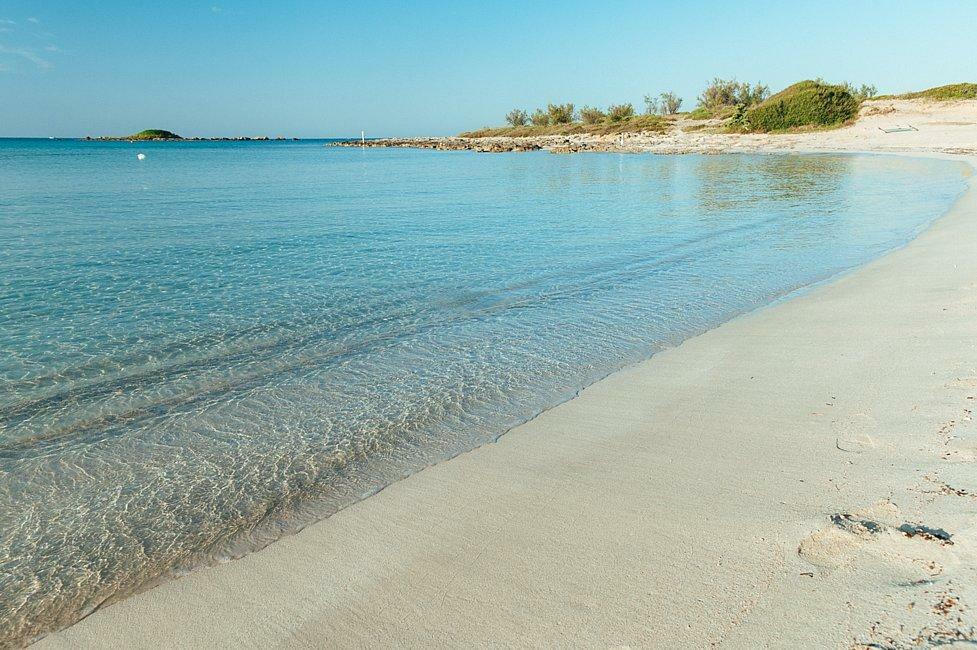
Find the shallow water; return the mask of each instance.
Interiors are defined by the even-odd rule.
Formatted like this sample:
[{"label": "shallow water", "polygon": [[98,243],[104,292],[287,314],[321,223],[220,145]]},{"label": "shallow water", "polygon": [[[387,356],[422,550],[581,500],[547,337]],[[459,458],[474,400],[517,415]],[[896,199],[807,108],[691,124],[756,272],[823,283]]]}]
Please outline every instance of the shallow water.
[{"label": "shallow water", "polygon": [[486,442],[608,373],[716,324],[902,245],[948,208],[964,187],[963,167],[946,161],[861,155],[703,156],[505,154],[330,148],[320,143],[103,143],[0,140],[0,646],[69,624],[100,604],[196,566],[240,555],[333,512],[411,471]]}]

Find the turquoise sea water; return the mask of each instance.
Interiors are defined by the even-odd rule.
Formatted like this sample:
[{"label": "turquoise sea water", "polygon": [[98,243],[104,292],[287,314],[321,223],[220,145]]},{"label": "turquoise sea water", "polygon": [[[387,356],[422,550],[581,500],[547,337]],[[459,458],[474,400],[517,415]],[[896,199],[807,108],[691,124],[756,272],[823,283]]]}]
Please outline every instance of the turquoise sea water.
[{"label": "turquoise sea water", "polygon": [[0,140],[0,644],[22,641],[71,623],[99,605],[194,567],[245,553],[325,516],[418,468],[484,443],[612,371],[737,315],[901,246],[947,209],[963,189],[963,167],[946,161],[859,155],[695,156],[506,154],[333,148],[321,142],[253,143],[113,143]]}]

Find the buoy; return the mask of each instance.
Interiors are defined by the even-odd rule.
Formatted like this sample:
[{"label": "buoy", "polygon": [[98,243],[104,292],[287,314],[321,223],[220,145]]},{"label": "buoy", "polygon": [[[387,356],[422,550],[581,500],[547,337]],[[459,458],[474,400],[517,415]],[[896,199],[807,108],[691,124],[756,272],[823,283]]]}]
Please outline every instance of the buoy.
[{"label": "buoy", "polygon": [[145,154],[141,153],[138,153],[137,155],[137,159],[140,160],[140,161],[145,159],[146,158]]}]

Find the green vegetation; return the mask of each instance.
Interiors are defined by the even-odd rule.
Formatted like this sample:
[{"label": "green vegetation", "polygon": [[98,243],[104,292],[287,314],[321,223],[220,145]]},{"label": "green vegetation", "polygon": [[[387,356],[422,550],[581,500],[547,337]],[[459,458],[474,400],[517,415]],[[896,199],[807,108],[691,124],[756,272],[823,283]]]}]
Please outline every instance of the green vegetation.
[{"label": "green vegetation", "polygon": [[888,95],[876,97],[876,99],[928,99],[936,101],[949,101],[973,99],[977,99],[977,84],[973,83],[958,83],[932,88],[917,92],[907,93],[899,95]]},{"label": "green vegetation", "polygon": [[664,92],[657,96],[645,95],[644,100],[646,108],[645,113],[648,114],[673,115],[677,113],[683,101],[683,99],[673,92]]},{"label": "green vegetation", "polygon": [[632,104],[611,105],[606,111],[593,107],[585,106],[581,108],[578,115],[572,102],[562,104],[548,104],[546,109],[537,109],[530,116],[522,109],[514,109],[507,114],[506,119],[509,127],[489,127],[473,131],[462,133],[461,137],[526,137],[548,135],[596,134],[613,134],[645,131],[663,133],[668,129],[668,121],[657,115],[636,115]]},{"label": "green vegetation", "polygon": [[[742,132],[776,132],[833,128],[856,120],[862,102],[869,99],[928,99],[942,101],[977,99],[977,83],[958,83],[900,95],[877,96],[876,86],[865,84],[857,86],[851,83],[831,84],[820,78],[798,82],[772,96],[767,86],[717,78],[712,80],[699,96],[697,108],[683,115],[690,120],[716,119],[724,122],[682,127],[688,131],[703,130]],[[485,128],[460,134],[465,137],[527,137],[548,135],[613,134],[644,131],[662,133],[668,130],[672,116],[678,113],[683,100],[672,92],[644,96],[646,114],[637,116],[631,103],[611,105],[605,110],[585,105],[576,113],[574,103],[550,104],[529,114],[516,108],[505,117],[509,127]],[[145,131],[132,138],[158,137],[159,131]]]},{"label": "green vegetation", "polygon": [[506,122],[514,127],[523,126],[528,123],[529,117],[525,110],[518,109],[514,109],[506,115]]},{"label": "green vegetation", "polygon": [[588,125],[594,125],[603,122],[606,118],[604,111],[594,107],[585,106],[580,109],[580,117],[583,124]]},{"label": "green vegetation", "polygon": [[574,108],[574,104],[570,103],[556,105],[552,104],[548,104],[547,111],[549,118],[549,123],[554,125],[569,124],[573,122],[575,114]]},{"label": "green vegetation", "polygon": [[549,114],[541,109],[537,109],[532,115],[530,119],[533,126],[542,127],[549,126],[550,122],[550,118]]},{"label": "green vegetation", "polygon": [[578,122],[559,124],[531,125],[512,127],[485,128],[479,130],[462,133],[461,137],[477,138],[484,137],[523,137],[553,135],[596,134],[615,134],[631,132],[650,132],[663,133],[668,129],[669,121],[661,116],[653,115],[634,115],[632,106],[632,116],[615,121],[604,118],[601,122],[589,124]]},{"label": "green vegetation", "polygon": [[683,101],[684,100],[672,91],[660,93],[660,106],[661,114],[666,115],[672,115],[677,114]]},{"label": "green vegetation", "polygon": [[182,137],[170,131],[159,129],[148,129],[126,137],[129,140],[156,140],[160,139],[167,140],[175,140],[182,139]]},{"label": "green vegetation", "polygon": [[[860,102],[869,99],[874,98],[877,94],[877,88],[873,85],[861,84],[863,85],[857,87],[849,82],[845,82],[843,85],[848,92]],[[823,81],[819,79],[818,81]]]},{"label": "green vegetation", "polygon": [[632,119],[635,115],[635,111],[631,103],[626,104],[612,105],[608,107],[607,114],[607,121],[613,123],[623,122]]},{"label": "green vegetation", "polygon": [[737,107],[749,108],[762,102],[770,95],[769,87],[760,83],[752,85],[731,80],[725,80],[716,77],[706,88],[698,98],[698,107],[688,115],[691,119],[728,118],[736,112]]},{"label": "green vegetation", "polygon": [[844,85],[829,85],[819,81],[808,80],[797,83],[774,95],[754,107],[740,111],[734,117],[730,126],[744,130],[767,132],[801,128],[820,128],[838,126],[853,119],[857,116],[860,103]]}]

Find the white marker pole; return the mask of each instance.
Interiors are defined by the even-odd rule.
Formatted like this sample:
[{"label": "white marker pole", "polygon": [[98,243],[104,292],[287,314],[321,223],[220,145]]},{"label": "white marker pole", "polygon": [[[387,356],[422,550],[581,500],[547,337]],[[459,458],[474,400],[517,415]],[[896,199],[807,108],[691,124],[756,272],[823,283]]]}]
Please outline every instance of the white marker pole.
[{"label": "white marker pole", "polygon": [[365,146],[365,131],[361,130],[361,146]]}]

